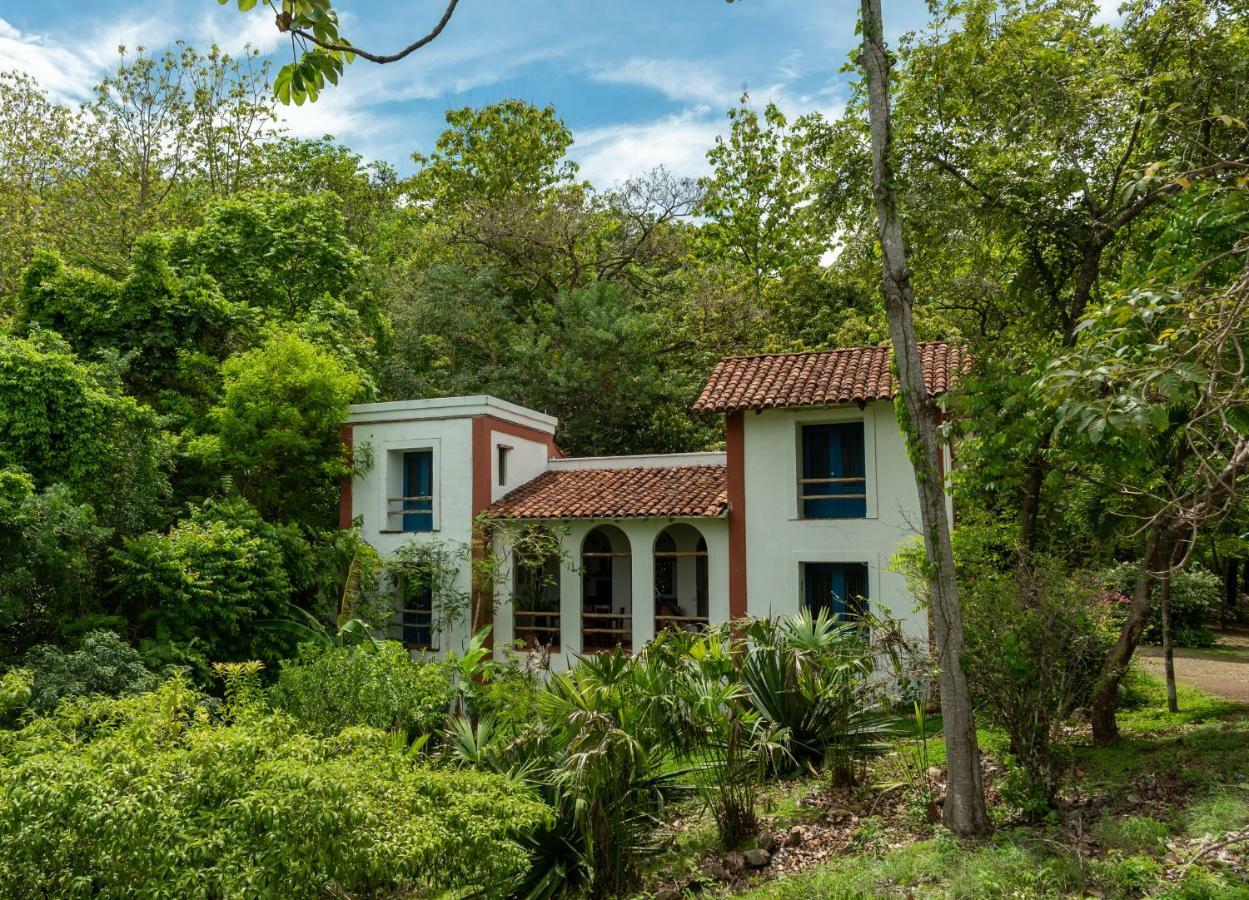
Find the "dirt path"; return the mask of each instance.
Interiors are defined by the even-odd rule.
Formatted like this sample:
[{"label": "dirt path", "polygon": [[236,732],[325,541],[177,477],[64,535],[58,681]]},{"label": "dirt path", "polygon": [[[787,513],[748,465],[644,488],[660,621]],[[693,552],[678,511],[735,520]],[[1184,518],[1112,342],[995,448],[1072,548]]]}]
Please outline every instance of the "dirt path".
[{"label": "dirt path", "polygon": [[[1176,680],[1212,694],[1243,703],[1249,703],[1249,633],[1221,633],[1215,647],[1207,649],[1176,649],[1174,653]],[[1160,676],[1164,673],[1160,646],[1140,646],[1137,654],[1144,669]]]}]

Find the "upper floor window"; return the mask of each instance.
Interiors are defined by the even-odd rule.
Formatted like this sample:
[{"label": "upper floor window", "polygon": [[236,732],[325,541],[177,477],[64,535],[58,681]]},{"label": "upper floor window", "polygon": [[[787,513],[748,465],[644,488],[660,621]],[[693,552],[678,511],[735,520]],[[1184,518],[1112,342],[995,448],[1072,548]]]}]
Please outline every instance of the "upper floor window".
[{"label": "upper floor window", "polygon": [[433,455],[431,450],[404,452],[403,460],[402,531],[407,532],[428,532],[433,530]]},{"label": "upper floor window", "polygon": [[497,482],[498,486],[505,486],[507,483],[507,465],[510,452],[512,448],[506,445],[497,445]]},{"label": "upper floor window", "polygon": [[813,519],[866,518],[866,492],[864,427],[862,421],[806,425],[801,428],[802,452],[802,471],[798,483],[802,517]]}]

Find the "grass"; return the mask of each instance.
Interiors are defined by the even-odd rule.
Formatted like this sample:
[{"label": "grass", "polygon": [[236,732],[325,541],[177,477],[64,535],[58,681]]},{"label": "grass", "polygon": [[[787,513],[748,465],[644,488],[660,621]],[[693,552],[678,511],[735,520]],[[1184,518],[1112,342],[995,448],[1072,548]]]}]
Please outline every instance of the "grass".
[{"label": "grass", "polygon": [[[1214,838],[1249,828],[1249,709],[1180,685],[1181,713],[1169,714],[1161,681],[1150,676],[1136,678],[1134,704],[1119,715],[1122,739],[1111,749],[1090,746],[1086,732],[1077,731],[1069,742],[1070,773],[1066,795],[1090,816],[1086,828],[1073,828],[1071,820],[1037,827],[1001,826],[984,842],[963,845],[939,829],[915,828],[908,843],[873,819],[863,820],[852,852],[798,875],[756,882],[740,896],[753,900],[880,897],[984,898],[1114,897],[1249,898],[1249,882],[1238,868],[1249,848],[1239,847],[1236,865],[1229,867],[1212,853],[1190,866],[1186,863]],[[770,812],[781,823],[802,821],[811,807],[800,802],[819,785],[810,778],[772,787],[768,796]],[[982,748],[999,757],[1006,747],[1000,732],[981,731]],[[927,765],[942,765],[945,751],[938,735],[927,743]],[[696,846],[701,853],[714,847],[714,833],[704,831]],[[723,888],[705,883],[703,896],[722,896]],[[899,749],[917,754],[913,738]]]}]

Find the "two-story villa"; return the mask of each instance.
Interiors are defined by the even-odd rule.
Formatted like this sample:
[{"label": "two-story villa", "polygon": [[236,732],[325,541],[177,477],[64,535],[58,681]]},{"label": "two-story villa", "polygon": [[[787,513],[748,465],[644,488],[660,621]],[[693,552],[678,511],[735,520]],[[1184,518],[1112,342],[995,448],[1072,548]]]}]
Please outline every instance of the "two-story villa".
[{"label": "two-story villa", "polygon": [[[543,525],[561,543],[563,560],[546,567],[507,566],[481,609],[492,609],[496,648],[518,641],[550,648],[553,665],[564,666],[574,655],[616,646],[638,648],[662,628],[697,628],[739,617],[792,615],[804,606],[845,616],[865,607],[898,618],[912,638],[927,636],[927,621],[889,560],[919,529],[918,499],[912,471],[892,404],[895,388],[887,346],[723,358],[692,408],[725,417],[725,452],[564,459],[553,441],[557,423],[553,417],[484,395],[356,405],[342,431],[348,445],[369,445],[373,465],[343,487],[342,522],[362,521],[362,535],[386,557],[407,540],[469,545],[475,519]],[[462,647],[474,624],[466,621],[440,634],[428,594],[406,592],[394,619],[395,635],[415,650]],[[967,356],[954,345],[921,344],[926,385],[933,396],[943,394],[965,369]],[[471,590],[467,558],[454,580],[464,596]],[[498,536],[494,553],[505,558],[510,550]]]}]

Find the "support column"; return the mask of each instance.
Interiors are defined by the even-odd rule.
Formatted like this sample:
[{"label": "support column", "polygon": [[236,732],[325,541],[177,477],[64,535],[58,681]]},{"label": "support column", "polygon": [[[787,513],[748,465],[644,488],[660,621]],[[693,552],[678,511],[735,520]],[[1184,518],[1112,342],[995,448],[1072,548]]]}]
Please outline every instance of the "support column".
[{"label": "support column", "polygon": [[663,524],[652,520],[637,520],[621,524],[631,544],[631,574],[632,638],[633,652],[638,653],[654,636],[655,597],[653,548],[655,538]]},{"label": "support column", "polygon": [[515,584],[515,562],[512,558],[505,541],[496,536],[493,541],[493,552],[497,559],[504,560],[505,575],[500,582],[494,585],[494,594],[495,614],[493,622],[494,657],[497,661],[502,659],[503,651],[513,647],[515,638],[513,607],[513,596]]},{"label": "support column", "polygon": [[745,616],[748,610],[747,589],[747,555],[744,438],[744,421],[742,411],[729,413],[726,419],[727,490],[729,502],[728,521],[728,578],[729,616],[733,619]]},{"label": "support column", "polygon": [[561,669],[567,668],[576,654],[582,653],[581,617],[582,599],[581,544],[589,528],[584,523],[572,523],[566,532],[560,537],[567,563],[561,568],[559,581],[560,587],[560,637],[561,651],[559,660],[553,659],[551,663]]}]

